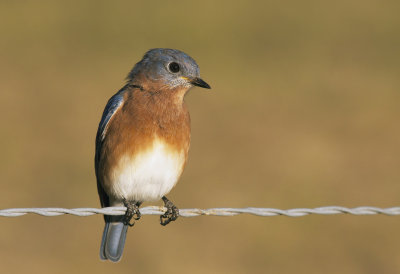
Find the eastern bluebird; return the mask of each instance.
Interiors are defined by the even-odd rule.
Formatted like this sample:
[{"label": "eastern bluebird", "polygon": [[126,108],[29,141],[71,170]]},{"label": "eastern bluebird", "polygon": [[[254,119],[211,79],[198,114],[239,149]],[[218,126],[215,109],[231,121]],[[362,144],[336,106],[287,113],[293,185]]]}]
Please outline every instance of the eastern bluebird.
[{"label": "eastern bluebird", "polygon": [[132,217],[137,221],[140,217],[139,206],[145,201],[153,201],[162,199],[167,209],[166,213],[160,217],[161,224],[165,225],[177,219],[179,212],[172,202],[165,197],[175,185],[180,177],[186,164],[190,142],[190,116],[184,101],[184,96],[191,87],[196,86],[210,89],[210,86],[199,77],[199,68],[194,59],[179,50],[169,49],[151,49],[144,56],[142,60],[135,65],[128,75],[126,85],[113,96],[109,100],[103,113],[96,136],[95,169],[97,180],[98,193],[102,207],[115,206],[126,206],[127,210],[124,216],[104,216],[105,226],[100,251],[100,258],[104,260],[119,261],[122,255],[128,226],[133,226],[130,222]]}]

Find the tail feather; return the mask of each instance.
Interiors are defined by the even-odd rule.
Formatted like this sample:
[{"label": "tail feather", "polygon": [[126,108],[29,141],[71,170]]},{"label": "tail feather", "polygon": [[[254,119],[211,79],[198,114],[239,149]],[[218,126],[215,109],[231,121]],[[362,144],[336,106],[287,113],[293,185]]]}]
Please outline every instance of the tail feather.
[{"label": "tail feather", "polygon": [[103,234],[102,241],[100,249],[100,260],[109,260],[113,262],[117,262],[121,259],[124,247],[128,226],[123,224],[122,222],[106,222]]}]

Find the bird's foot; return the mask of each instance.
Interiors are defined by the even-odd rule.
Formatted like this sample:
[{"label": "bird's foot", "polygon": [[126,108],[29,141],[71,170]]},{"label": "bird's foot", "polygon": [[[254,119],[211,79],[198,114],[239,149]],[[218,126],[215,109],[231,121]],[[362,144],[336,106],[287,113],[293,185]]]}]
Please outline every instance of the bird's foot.
[{"label": "bird's foot", "polygon": [[164,226],[168,224],[172,221],[174,221],[178,218],[179,214],[179,209],[170,201],[164,196],[163,195],[162,199],[167,210],[164,214],[160,216],[160,224]]},{"label": "bird's foot", "polygon": [[138,220],[141,218],[141,214],[139,210],[139,207],[141,203],[137,202],[130,202],[125,199],[122,201],[127,209],[124,216],[123,217],[123,222],[125,225],[134,226],[135,222],[132,223],[130,222],[133,217],[134,220]]}]

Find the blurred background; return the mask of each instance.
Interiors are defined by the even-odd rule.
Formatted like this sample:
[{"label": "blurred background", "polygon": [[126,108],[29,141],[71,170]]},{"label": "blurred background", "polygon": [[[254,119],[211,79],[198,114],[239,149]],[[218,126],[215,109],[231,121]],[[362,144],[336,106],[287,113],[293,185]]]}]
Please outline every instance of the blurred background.
[{"label": "blurred background", "polygon": [[[1,105],[0,164],[1,179],[0,208],[23,207],[99,207],[94,171],[94,141],[98,123],[107,100],[124,84],[124,77],[149,48],[164,47],[180,49],[192,56],[200,65],[202,76],[212,87],[211,91],[195,88],[186,97],[192,119],[192,143],[188,165],[178,185],[168,196],[179,208],[244,207],[264,207],[287,208],[338,205],[352,207],[368,205],[382,207],[399,206],[400,194],[400,32],[399,1],[195,1],[72,1],[0,1],[0,101]],[[82,218],[73,216],[47,217],[30,215],[16,218],[0,218],[0,264],[3,273],[333,273],[400,273],[400,217],[342,215],[293,218],[279,216],[264,218],[252,216],[182,218],[166,227],[160,226],[158,216],[145,216],[129,231],[123,259],[119,264],[100,262],[98,255],[104,220],[100,215]]]}]

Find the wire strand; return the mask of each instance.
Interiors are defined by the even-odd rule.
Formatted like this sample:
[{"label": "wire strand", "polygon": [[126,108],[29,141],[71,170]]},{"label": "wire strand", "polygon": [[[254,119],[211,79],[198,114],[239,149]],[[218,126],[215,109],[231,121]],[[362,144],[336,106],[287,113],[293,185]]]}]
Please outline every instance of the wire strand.
[{"label": "wire strand", "polygon": [[[210,216],[233,216],[241,214],[248,214],[265,217],[281,215],[291,217],[298,217],[312,214],[323,215],[348,214],[357,215],[374,215],[379,214],[391,216],[400,215],[400,207],[382,208],[367,206],[353,208],[349,208],[337,206],[325,206],[327,207],[309,208],[297,208],[284,210],[272,208],[258,208],[254,207],[240,208],[221,208],[199,209],[195,208],[191,209],[179,209],[179,216],[184,217],[194,217],[203,215]],[[105,208],[76,208],[72,209],[60,208],[13,208],[0,210],[0,216],[5,217],[16,217],[28,214],[35,214],[43,216],[58,216],[66,214],[85,217],[97,214],[110,215],[124,215],[127,207],[107,207]],[[140,209],[140,213],[143,215],[162,215],[167,210],[163,207],[155,206],[148,206]]]}]

